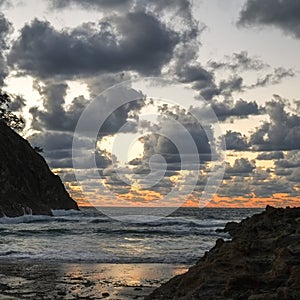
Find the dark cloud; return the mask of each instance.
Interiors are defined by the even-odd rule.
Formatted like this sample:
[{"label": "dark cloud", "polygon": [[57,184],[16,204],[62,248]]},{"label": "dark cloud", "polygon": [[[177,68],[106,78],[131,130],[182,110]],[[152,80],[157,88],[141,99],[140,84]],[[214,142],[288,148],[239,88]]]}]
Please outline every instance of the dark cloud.
[{"label": "dark cloud", "polygon": [[[182,78],[187,78],[186,82],[195,82],[193,86],[195,89],[200,90],[200,94],[203,98],[207,100],[211,100],[216,96],[222,96],[226,100],[232,98],[232,94],[236,92],[241,93],[248,89],[253,89],[259,87],[263,87],[271,85],[280,84],[284,79],[293,77],[296,75],[293,69],[286,69],[281,67],[274,69],[273,73],[267,74],[257,80],[254,84],[248,85],[244,84],[243,77],[235,73],[231,75],[226,79],[221,81],[216,85],[215,80],[214,73],[203,69],[198,69],[198,74],[196,71],[190,72],[194,70],[188,70],[189,77],[183,74]],[[237,70],[234,70],[235,66],[233,64],[232,67],[234,72]],[[222,63],[219,63],[219,69],[222,65]],[[216,70],[218,67],[216,64],[215,66]],[[196,76],[200,77],[198,80]],[[226,64],[224,62],[224,67]]]},{"label": "dark cloud", "polygon": [[300,2],[297,0],[263,0],[265,1],[257,0],[247,0],[246,4],[240,14],[239,25],[264,25],[273,26],[277,27],[290,34],[297,38],[300,38]]},{"label": "dark cloud", "polygon": [[[229,197],[241,197],[246,198],[251,196],[252,191],[250,185],[242,178],[244,177],[235,177],[233,181],[231,178],[229,185],[225,182],[222,184],[218,191],[218,195],[222,197],[222,196]],[[230,202],[232,203],[232,198]],[[240,201],[237,202],[240,204]]]},{"label": "dark cloud", "polygon": [[208,81],[209,82],[213,81],[213,75],[199,65],[189,65],[182,69],[178,69],[177,71],[177,75],[178,75],[182,82],[195,83],[195,87],[199,88],[198,89],[204,88]]},{"label": "dark cloud", "polygon": [[26,101],[22,96],[18,95],[12,95],[11,98],[12,101],[9,104],[9,109],[14,112],[20,112],[25,106],[26,105]]},{"label": "dark cloud", "polygon": [[71,6],[78,6],[85,9],[103,9],[107,8],[109,9],[124,8],[124,9],[129,7],[129,5],[134,1],[130,0],[87,0],[83,1],[79,0],[50,0],[49,3],[51,8],[54,9],[59,9],[68,8]]},{"label": "dark cloud", "polygon": [[273,178],[269,176],[267,179],[263,180],[257,180],[253,179],[251,183],[251,186],[252,190],[256,197],[271,197],[275,195],[273,194],[280,193],[285,193],[290,194],[294,193],[294,191],[293,187],[290,183],[286,178],[274,177]]},{"label": "dark cloud", "polygon": [[13,45],[9,57],[9,65],[39,78],[47,78],[55,76],[69,77],[89,75],[97,73],[112,72],[127,70],[134,70],[144,74],[159,74],[162,66],[170,61],[174,48],[179,40],[178,34],[168,28],[154,16],[143,12],[137,12],[115,17],[98,23],[86,23],[76,29],[57,31],[50,23],[35,19],[31,24],[24,26],[19,37]]},{"label": "dark cloud", "polygon": [[[135,71],[144,75],[155,75],[160,74],[161,68],[171,62],[170,76],[182,82],[192,83],[195,89],[199,90],[205,99],[210,99],[215,95],[237,88],[238,82],[222,82],[221,91],[214,82],[214,74],[204,69],[197,61],[200,44],[199,37],[205,26],[196,21],[192,14],[190,1],[186,0],[164,1],[157,1],[151,0],[142,2],[136,1],[122,2],[136,8],[133,12],[103,18],[99,23],[86,23],[74,29],[57,30],[48,22],[35,20],[30,24],[24,26],[19,37],[15,42],[9,55],[9,64],[16,69],[32,75],[41,79],[57,77],[61,80],[77,77],[92,77],[105,75],[108,79],[109,74],[119,76],[129,71]],[[55,7],[60,8],[72,5],[78,5],[91,8],[115,7],[121,5],[120,1],[85,1],[68,0],[51,2]],[[170,20],[170,11],[173,16]]]},{"label": "dark cloud", "polygon": [[44,149],[45,153],[47,153],[47,151],[60,150],[65,150],[63,151],[70,150],[72,147],[73,135],[70,133],[66,133],[52,132],[48,131],[43,134],[37,133],[31,135],[28,139],[30,142],[32,146],[36,146],[41,147]]},{"label": "dark cloud", "polygon": [[[72,155],[73,133],[50,131],[45,132],[39,132],[32,135],[28,138],[29,141],[33,147],[37,146],[42,148],[43,152],[42,154],[51,168],[73,168]],[[80,156],[80,164],[83,169],[88,169],[94,166],[90,164],[91,160],[90,141],[87,139],[82,139],[81,148],[78,152],[76,158]],[[103,169],[108,167],[112,163],[110,158],[107,152],[97,149],[95,153],[96,164],[98,168]]]},{"label": "dark cloud", "polygon": [[[161,116],[156,127],[149,127],[147,131],[155,129],[153,133],[147,134],[140,139],[143,145],[143,157],[137,158],[130,162],[133,172],[139,177],[143,176],[138,184],[143,187],[146,183],[146,189],[160,193],[164,195],[169,192],[176,185],[171,179],[175,174],[177,178],[182,178],[181,170],[190,171],[204,166],[206,162],[211,160],[211,146],[207,136],[206,132],[193,115],[184,110],[179,107],[172,107],[165,105],[159,109]],[[208,135],[212,134],[210,128],[206,128]],[[195,160],[199,161],[198,166]],[[180,126],[175,125],[180,123]],[[193,145],[190,144],[192,140]]]},{"label": "dark cloud", "polygon": [[255,88],[258,87],[266,87],[264,86],[279,84],[283,79],[290,78],[294,77],[296,75],[294,71],[291,69],[280,68],[276,68],[273,73],[265,75],[264,77],[260,78],[258,78],[256,83],[246,87],[249,89]]},{"label": "dark cloud", "polygon": [[[235,74],[231,75],[226,79],[222,80],[217,84],[215,81],[214,73],[202,69],[206,72],[200,73],[203,77],[203,79],[196,82],[193,86],[196,90],[200,90],[200,95],[206,100],[211,100],[217,96],[222,96],[226,100],[232,99],[233,93],[242,93],[247,89],[251,89],[279,83],[285,78],[294,77],[295,73],[291,70],[287,70],[282,68],[275,69],[274,73],[265,75],[265,77],[258,79],[255,84],[249,85],[244,84],[244,79],[239,75]],[[205,75],[207,74],[206,78],[207,80],[205,82]]]},{"label": "dark cloud", "polygon": [[73,135],[69,133],[52,132],[48,131],[46,132],[42,132],[36,133],[29,137],[28,140],[34,148],[35,146],[43,148],[43,155],[47,161],[51,168],[72,168],[72,149]]},{"label": "dark cloud", "polygon": [[282,159],[275,161],[275,169],[274,171],[277,176],[286,177],[287,179],[288,180],[293,182],[297,178],[298,178],[300,167],[300,156],[299,151],[295,150],[293,151],[288,151],[284,156]]},{"label": "dark cloud", "polygon": [[276,167],[279,168],[286,168],[284,169],[296,168],[300,167],[300,153],[297,151],[290,151],[283,157],[285,158],[275,162]]},{"label": "dark cloud", "polygon": [[[48,82],[45,86],[41,86],[36,82],[35,87],[39,92],[42,97],[44,107],[42,110],[36,107],[29,108],[33,117],[32,126],[33,129],[41,131],[45,130],[73,132],[82,113],[90,102],[82,96],[75,97],[69,106],[65,107],[65,99],[67,92],[69,86],[65,83]],[[132,101],[125,105],[120,106],[111,114],[107,115],[113,104],[106,98],[102,99],[102,106],[101,115],[94,113],[96,114],[90,116],[90,122],[99,122],[102,120],[104,122],[101,128],[101,135],[103,136],[113,134],[119,131],[120,129],[128,120],[130,118],[134,121],[137,117],[138,112],[142,107],[144,105],[143,96],[138,92],[133,91],[134,93],[133,99],[140,99],[142,100]],[[136,124],[132,121],[124,130],[134,132]],[[131,91],[125,90],[122,91],[128,93]]]},{"label": "dark cloud", "polygon": [[229,118],[233,117],[240,118],[246,118],[251,115],[258,115],[262,113],[262,110],[255,101],[249,102],[246,101],[242,99],[239,100],[235,102],[231,100],[221,102],[213,101],[211,105],[216,115],[220,121],[224,121]]},{"label": "dark cloud", "polygon": [[291,169],[279,168],[275,168],[274,173],[276,174],[274,175],[281,176],[287,176],[292,174],[292,170]]},{"label": "dark cloud", "polygon": [[200,95],[206,100],[210,100],[217,95],[221,93],[215,82],[215,78],[213,73],[205,69],[199,64],[191,65],[186,65],[178,61],[177,63],[177,67],[175,71],[177,78],[180,82],[187,83],[191,83],[194,89],[200,91]]},{"label": "dark cloud", "polygon": [[85,79],[85,81],[88,86],[89,91],[92,99],[96,98],[97,96],[107,89],[112,87],[113,86],[122,82],[130,80],[133,76],[131,72],[116,72],[118,73],[102,74],[97,75],[99,76],[92,77]]},{"label": "dark cloud", "polygon": [[245,158],[239,158],[241,159],[236,159],[233,165],[234,166],[228,166],[226,170],[226,173],[234,176],[241,176],[239,175],[247,176],[247,174],[250,174],[256,167],[254,163]]},{"label": "dark cloud", "polygon": [[236,75],[231,75],[227,80],[221,80],[218,84],[216,83],[214,73],[205,69],[199,65],[194,66],[187,66],[180,68],[177,72],[177,76],[179,76],[181,82],[188,83],[192,83],[192,85],[195,90],[199,90],[200,96],[209,101],[213,99],[216,96],[222,96],[226,99],[231,98],[234,92],[243,92],[245,87],[243,84],[243,77]]},{"label": "dark cloud", "polygon": [[282,151],[273,151],[275,152],[270,152],[260,153],[257,157],[256,159],[259,160],[274,160],[283,159],[284,157],[284,155]]},{"label": "dark cloud", "polygon": [[8,70],[7,68],[5,51],[8,49],[8,40],[9,36],[12,32],[13,28],[11,23],[7,20],[3,13],[0,12],[0,89],[4,84],[4,80],[8,74]]},{"label": "dark cloud", "polygon": [[[45,157],[48,163],[51,168],[73,168],[73,166],[72,151],[68,151],[60,152],[61,154],[61,158],[59,158],[57,154],[57,150],[55,150],[54,155],[45,155]],[[95,157],[96,165],[99,169],[99,173],[101,173],[103,169],[111,165],[111,159],[107,156],[105,152],[100,151],[96,151],[95,153]],[[86,170],[90,169],[94,167],[94,163],[91,163],[94,156],[88,152],[87,151],[83,151],[81,160],[80,161],[80,168],[84,170]],[[65,154],[65,157],[62,156]]]},{"label": "dark cloud", "polygon": [[[213,134],[210,127],[206,125],[204,129],[205,124],[200,124],[198,120],[190,113],[183,109],[179,107],[172,108],[165,106],[160,111],[162,115],[167,118],[162,118],[160,124],[157,125],[162,128],[163,128],[167,135],[170,140],[160,136],[155,135],[154,141],[152,141],[149,146],[149,154],[160,153],[158,154],[166,153],[173,154],[176,156],[178,155],[177,148],[176,150],[170,141],[177,140],[181,139],[183,142],[185,139],[185,135],[188,133],[193,140],[196,146],[198,153],[204,155],[201,157],[205,160],[210,159],[211,149],[210,143],[207,134],[213,137]],[[181,125],[186,131],[178,132],[174,127],[173,129],[174,124],[167,119],[169,118],[173,119]],[[158,143],[154,142],[158,139],[160,142]],[[179,153],[182,155],[190,153]]]},{"label": "dark cloud", "polygon": [[226,149],[228,150],[232,150],[243,151],[248,150],[249,146],[246,136],[241,134],[242,133],[231,131],[227,131],[224,137],[225,139],[226,145]]},{"label": "dark cloud", "polygon": [[237,75],[232,75],[234,76],[230,76],[227,80],[222,80],[219,84],[219,94],[221,94],[226,97],[231,97],[232,93],[235,92],[242,92],[243,90],[243,79],[242,77]]},{"label": "dark cloud", "polygon": [[258,71],[266,68],[269,67],[269,66],[259,59],[255,57],[250,57],[247,51],[242,51],[238,53],[233,53],[232,57],[227,56],[225,62],[221,62],[209,61],[208,65],[215,70],[222,69],[228,69],[235,72],[238,71],[244,71],[251,70]]},{"label": "dark cloud", "polygon": [[51,82],[42,87],[37,85],[36,83],[36,87],[41,95],[43,100],[43,105],[44,107],[41,111],[38,107],[33,107],[29,110],[33,117],[32,122],[32,128],[36,130],[47,130],[68,131],[72,132],[75,128],[78,120],[82,112],[85,108],[89,101],[82,96],[75,98],[69,106],[65,109],[65,99],[67,92],[69,86],[65,83],[53,83]]},{"label": "dark cloud", "polygon": [[248,85],[244,84],[243,79],[240,75],[237,75],[237,72],[246,71],[258,71],[270,67],[270,66],[266,64],[257,58],[250,57],[247,51],[243,51],[239,53],[234,53],[232,57],[227,56],[224,62],[219,62],[209,61],[208,65],[214,70],[208,74],[213,74],[213,72],[221,69],[225,69],[231,71],[232,73],[227,80],[221,80],[219,84],[214,86],[209,86],[208,90],[202,92],[205,93],[201,96],[204,96],[212,98],[215,96],[222,96],[226,98],[230,98],[234,92],[242,92],[248,89],[253,89],[259,87],[263,87],[271,85],[279,84],[284,79],[293,77],[297,74],[292,69],[288,69],[281,67],[274,69],[272,73],[269,73],[257,79],[257,80],[254,84]]},{"label": "dark cloud", "polygon": [[200,91],[200,95],[206,100],[211,100],[215,96],[220,94],[221,92],[217,86],[215,82],[215,78],[213,73],[205,69],[200,65],[194,64],[196,65],[185,65],[178,62],[176,70],[176,75],[178,80],[184,83],[191,83],[194,89]]},{"label": "dark cloud", "polygon": [[12,6],[12,0],[0,0],[0,7],[8,7]]},{"label": "dark cloud", "polygon": [[[39,131],[29,138],[33,145],[44,149],[44,155],[51,167],[56,168],[72,168],[72,150],[73,134],[79,118],[86,107],[90,102],[82,96],[76,97],[67,107],[65,104],[65,98],[68,87],[67,83],[62,83],[48,82],[45,86],[35,82],[35,87],[41,95],[43,100],[43,110],[36,107],[31,108],[29,112],[33,115],[32,128]],[[103,96],[99,101],[101,101],[101,110],[94,110],[89,117],[89,124],[104,122],[99,133],[99,140],[105,136],[115,134],[127,123],[128,125],[121,132],[135,132],[137,124],[133,121],[138,119],[138,112],[144,104],[143,100],[132,101],[124,105],[118,106],[116,110],[110,113],[111,108],[116,104],[115,101],[119,104],[119,97],[124,96],[126,93],[134,99],[142,99],[143,95],[139,92],[124,87],[114,99],[109,99]],[[84,149],[79,149],[78,158],[81,168],[90,168],[92,161],[90,151],[97,151],[89,148],[95,143],[88,142],[88,136],[82,135],[80,144]],[[107,167],[107,153],[100,154],[98,149],[96,162],[99,168]]]},{"label": "dark cloud", "polygon": [[[261,168],[254,168],[253,164],[247,160],[242,161],[238,160],[234,163],[234,166],[228,168],[229,176],[231,171],[235,176],[231,176],[224,179],[228,179],[230,180],[225,180],[219,190],[218,195],[230,197],[235,196],[248,197],[252,199],[254,195],[257,197],[273,197],[277,193],[286,193],[290,194],[295,193],[293,186],[292,180],[288,180],[288,177],[275,176],[269,169],[265,170]],[[290,175],[290,173],[284,175]]]},{"label": "dark cloud", "polygon": [[199,91],[201,96],[206,100],[211,100],[213,96],[215,96],[218,90],[215,81],[214,73],[204,68],[201,64],[198,56],[201,44],[200,39],[201,33],[206,29],[206,25],[199,22],[194,18],[191,10],[191,3],[187,0],[178,0],[174,1],[168,0],[167,1],[161,0],[153,0],[148,3],[153,4],[159,9],[157,11],[168,7],[167,11],[172,7],[178,10],[173,19],[177,20],[176,17],[181,16],[182,19],[177,22],[174,26],[181,24],[186,24],[185,28],[181,29],[180,33],[181,39],[176,48],[170,66],[169,74],[180,82],[186,83],[190,83],[194,89]]},{"label": "dark cloud", "polygon": [[290,113],[285,110],[286,103],[283,99],[278,96],[274,96],[275,99],[266,103],[265,110],[270,118],[270,122],[266,122],[261,126],[252,134],[250,138],[250,142],[254,149],[262,151],[269,151],[276,150],[280,151],[285,150],[300,150],[300,116],[296,114]]},{"label": "dark cloud", "polygon": [[291,175],[288,176],[287,179],[292,182],[299,183],[300,181],[300,168],[296,168],[298,169],[293,170],[291,174]]}]

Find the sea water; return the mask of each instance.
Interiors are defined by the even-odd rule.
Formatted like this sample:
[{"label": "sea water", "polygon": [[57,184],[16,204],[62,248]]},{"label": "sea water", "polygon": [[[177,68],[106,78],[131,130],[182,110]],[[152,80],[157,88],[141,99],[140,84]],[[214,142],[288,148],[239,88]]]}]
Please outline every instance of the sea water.
[{"label": "sea water", "polygon": [[228,234],[216,232],[216,229],[222,228],[230,221],[237,221],[261,211],[261,209],[194,208],[181,208],[166,217],[150,222],[143,221],[143,215],[136,210],[134,214],[123,215],[123,221],[109,218],[98,210],[91,207],[84,207],[80,212],[74,211],[54,211],[54,217],[28,215],[16,218],[0,218],[0,259],[57,261],[58,262],[115,263],[148,263],[193,264],[208,250],[213,247],[218,238],[230,239]]}]

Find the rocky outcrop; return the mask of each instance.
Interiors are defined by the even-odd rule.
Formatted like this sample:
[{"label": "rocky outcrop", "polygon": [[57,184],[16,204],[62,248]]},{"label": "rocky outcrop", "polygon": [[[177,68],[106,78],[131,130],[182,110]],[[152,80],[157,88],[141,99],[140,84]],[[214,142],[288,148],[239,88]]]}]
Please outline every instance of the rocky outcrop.
[{"label": "rocky outcrop", "polygon": [[162,299],[184,299],[188,300],[199,299],[211,300],[226,299],[271,300],[271,299],[286,300],[300,299],[300,208],[273,208],[268,206],[264,212],[246,219],[239,223],[228,223],[224,230],[231,235],[232,241],[218,240],[214,248],[205,254],[187,273],[175,277],[163,285],[146,298],[147,300]]},{"label": "rocky outcrop", "polygon": [[22,215],[26,213],[51,215],[51,209],[78,209],[76,202],[71,198],[65,189],[59,177],[53,174],[50,170],[43,157],[34,150],[27,141],[7,126],[4,122],[0,121],[0,217],[4,216],[14,217]]}]

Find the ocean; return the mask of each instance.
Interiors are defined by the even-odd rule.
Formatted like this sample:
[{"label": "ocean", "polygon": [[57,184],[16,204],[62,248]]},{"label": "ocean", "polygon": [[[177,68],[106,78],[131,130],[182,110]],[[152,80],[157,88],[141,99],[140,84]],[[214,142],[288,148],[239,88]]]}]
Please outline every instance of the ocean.
[{"label": "ocean", "polygon": [[143,221],[144,217],[137,210],[134,215],[123,215],[123,221],[111,219],[93,207],[83,207],[80,212],[72,211],[54,211],[54,217],[25,215],[17,218],[0,218],[0,259],[49,261],[62,262],[107,263],[159,263],[192,265],[208,250],[213,247],[218,238],[230,239],[229,235],[222,233],[217,233],[215,229],[222,228],[230,221],[239,221],[246,217],[262,211],[262,209],[195,208],[180,208],[168,216],[152,222]]}]

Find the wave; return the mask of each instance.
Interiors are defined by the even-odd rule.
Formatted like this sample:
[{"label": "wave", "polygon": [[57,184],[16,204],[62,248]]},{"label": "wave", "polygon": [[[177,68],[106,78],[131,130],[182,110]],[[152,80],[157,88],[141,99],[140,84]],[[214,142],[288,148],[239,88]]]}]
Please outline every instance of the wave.
[{"label": "wave", "polygon": [[82,212],[77,210],[51,210],[54,217],[61,216],[67,216],[82,215]]},{"label": "wave", "polygon": [[186,230],[170,228],[155,229],[151,228],[144,228],[140,229],[136,228],[126,229],[118,229],[102,228],[94,229],[93,232],[101,235],[116,236],[126,236],[131,235],[147,237],[148,236],[170,236],[174,237],[189,236],[193,235],[194,236],[207,236],[222,237],[226,239],[227,235],[223,233],[217,233],[215,227],[210,229],[204,230]]},{"label": "wave", "polygon": [[145,225],[154,227],[174,225],[185,225],[193,227],[224,227],[228,222],[233,220],[218,220],[214,219],[212,222],[212,219],[200,219],[202,220],[190,218],[176,217],[163,217],[157,220],[157,216],[153,216],[154,221],[145,221],[145,217],[147,218],[150,216],[140,215],[129,215],[127,216],[118,217],[119,220],[123,222],[128,223],[133,223],[135,227],[136,226],[143,226]]},{"label": "wave", "polygon": [[22,260],[39,261],[46,261],[60,263],[76,263],[80,262],[87,263],[124,263],[128,264],[139,263],[155,263],[178,264],[191,264],[196,262],[202,255],[197,254],[181,255],[181,254],[170,256],[161,255],[160,257],[156,256],[122,256],[120,257],[112,255],[104,254],[100,256],[83,252],[85,253],[65,253],[62,255],[58,253],[34,253],[30,252],[10,251],[6,251],[4,252],[0,252],[0,264],[1,260],[14,259]]},{"label": "wave", "polygon": [[53,216],[45,215],[38,215],[26,214],[22,216],[16,217],[9,217],[5,216],[0,218],[0,224],[12,224],[29,223],[33,223],[38,222],[36,223],[45,222],[52,222],[56,221],[61,222],[76,222],[80,220],[80,215],[83,214],[79,211],[71,210],[52,210],[52,212]]},{"label": "wave", "polygon": [[22,215],[24,216],[16,217],[4,217],[0,218],[0,224],[18,224],[22,223],[39,222],[47,221],[51,220],[51,216],[39,215]]}]

